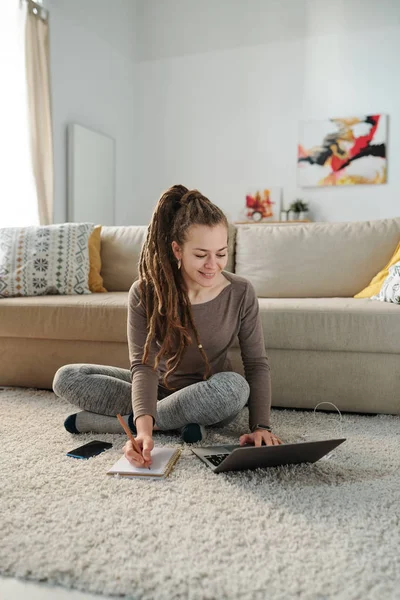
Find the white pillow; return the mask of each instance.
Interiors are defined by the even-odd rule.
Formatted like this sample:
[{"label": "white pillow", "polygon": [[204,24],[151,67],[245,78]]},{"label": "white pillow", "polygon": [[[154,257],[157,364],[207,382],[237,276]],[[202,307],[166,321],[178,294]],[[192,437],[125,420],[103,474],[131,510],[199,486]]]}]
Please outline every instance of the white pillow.
[{"label": "white pillow", "polygon": [[54,225],[40,226],[0,228],[0,297],[27,296],[35,296],[49,294],[89,294],[88,279],[90,266],[89,261],[88,240],[94,228],[94,224],[86,223],[64,223]]},{"label": "white pillow", "polygon": [[386,302],[390,302],[400,304],[400,261],[393,265],[389,268],[388,275],[384,281],[380,290],[378,294],[371,297],[374,299]]}]

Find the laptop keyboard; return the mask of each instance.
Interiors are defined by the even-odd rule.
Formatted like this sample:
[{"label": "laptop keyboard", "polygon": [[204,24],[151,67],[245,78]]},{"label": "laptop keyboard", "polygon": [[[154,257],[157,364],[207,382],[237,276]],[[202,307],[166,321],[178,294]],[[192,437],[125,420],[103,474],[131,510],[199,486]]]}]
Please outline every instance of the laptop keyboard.
[{"label": "laptop keyboard", "polygon": [[208,455],[203,458],[205,458],[209,461],[215,466],[218,466],[229,454],[230,453],[226,453],[222,454]]}]

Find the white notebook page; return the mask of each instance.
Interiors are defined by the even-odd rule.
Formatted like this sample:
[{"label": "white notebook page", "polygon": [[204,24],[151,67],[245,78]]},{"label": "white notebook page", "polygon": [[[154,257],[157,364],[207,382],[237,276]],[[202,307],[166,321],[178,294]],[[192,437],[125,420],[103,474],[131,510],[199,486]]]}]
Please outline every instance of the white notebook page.
[{"label": "white notebook page", "polygon": [[148,467],[134,467],[123,455],[106,473],[117,473],[136,474],[140,475],[147,474],[160,475],[164,474],[167,465],[170,459],[174,454],[176,450],[175,448],[165,447],[154,447],[151,453],[152,463],[149,470]]}]

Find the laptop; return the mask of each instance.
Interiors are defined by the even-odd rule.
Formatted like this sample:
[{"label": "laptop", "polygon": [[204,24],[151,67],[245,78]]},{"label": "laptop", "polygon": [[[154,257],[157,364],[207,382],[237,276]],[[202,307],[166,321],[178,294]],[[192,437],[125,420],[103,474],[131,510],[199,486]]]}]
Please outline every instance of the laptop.
[{"label": "laptop", "polygon": [[256,447],[252,445],[234,445],[214,446],[190,448],[194,454],[216,473],[277,466],[304,463],[314,463],[327,454],[347,439],[338,439],[292,443],[270,446],[265,445]]}]

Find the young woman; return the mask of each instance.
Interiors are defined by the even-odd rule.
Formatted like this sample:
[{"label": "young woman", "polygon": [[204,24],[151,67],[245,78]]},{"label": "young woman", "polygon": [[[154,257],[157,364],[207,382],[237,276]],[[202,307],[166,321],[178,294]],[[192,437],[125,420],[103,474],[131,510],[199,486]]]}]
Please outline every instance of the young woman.
[{"label": "young woman", "polygon": [[[153,213],[139,261],[139,278],[130,288],[128,310],[128,338],[130,370],[96,365],[67,365],[57,371],[53,384],[54,393],[85,410],[67,417],[64,425],[69,432],[121,432],[121,427],[115,415],[121,412],[135,434],[142,456],[135,452],[129,440],[124,447],[125,455],[134,466],[150,466],[153,446],[152,431],[167,431],[180,429],[183,440],[190,443],[204,440],[207,426],[221,427],[229,423],[248,403],[250,432],[240,436],[240,444],[275,445],[283,442],[270,430],[271,391],[270,372],[266,355],[257,299],[253,287],[246,279],[224,271],[228,258],[228,223],[224,213],[197,190],[190,191],[182,185],[174,185],[162,195]],[[227,353],[238,335],[245,374],[245,378],[233,371]]]}]

